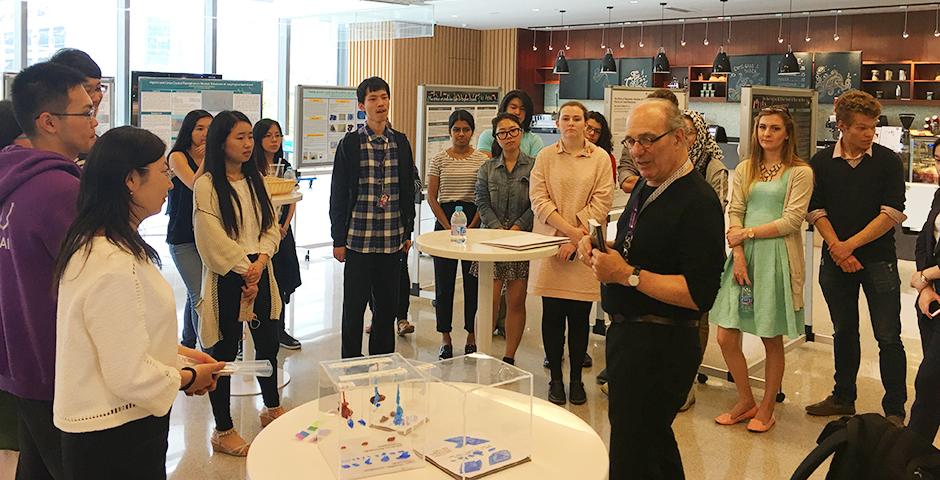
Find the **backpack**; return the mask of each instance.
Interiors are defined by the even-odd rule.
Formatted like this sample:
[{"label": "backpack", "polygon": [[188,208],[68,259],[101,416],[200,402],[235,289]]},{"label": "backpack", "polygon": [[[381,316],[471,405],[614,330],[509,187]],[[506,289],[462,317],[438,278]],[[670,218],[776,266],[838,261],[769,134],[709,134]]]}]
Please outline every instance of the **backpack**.
[{"label": "backpack", "polygon": [[790,480],[806,480],[829,456],[835,453],[825,480],[940,480],[940,451],[914,431],[896,426],[879,414],[868,413],[851,417],[843,417],[827,424],[817,439],[818,446],[807,456],[794,473]]}]

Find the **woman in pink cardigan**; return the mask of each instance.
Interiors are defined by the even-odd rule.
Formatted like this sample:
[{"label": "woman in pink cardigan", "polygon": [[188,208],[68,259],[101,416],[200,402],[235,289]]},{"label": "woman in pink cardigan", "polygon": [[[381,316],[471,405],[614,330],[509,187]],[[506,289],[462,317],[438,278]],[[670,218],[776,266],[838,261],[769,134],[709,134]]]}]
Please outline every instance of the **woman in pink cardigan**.
[{"label": "woman in pink cardigan", "polygon": [[568,392],[572,404],[580,405],[587,401],[581,377],[582,362],[587,349],[589,332],[589,319],[592,303],[600,299],[599,285],[588,266],[575,261],[577,243],[588,231],[589,220],[593,219],[605,226],[612,201],[613,182],[611,178],[609,156],[604,150],[587,141],[584,136],[587,110],[580,102],[567,102],[560,108],[557,123],[561,136],[560,141],[540,150],[530,177],[530,199],[535,218],[533,229],[536,233],[569,237],[572,242],[562,245],[554,257],[533,261],[531,265],[529,293],[543,297],[542,337],[551,375],[548,400],[557,404],[567,403],[561,364],[567,327],[570,368],[570,387]]}]

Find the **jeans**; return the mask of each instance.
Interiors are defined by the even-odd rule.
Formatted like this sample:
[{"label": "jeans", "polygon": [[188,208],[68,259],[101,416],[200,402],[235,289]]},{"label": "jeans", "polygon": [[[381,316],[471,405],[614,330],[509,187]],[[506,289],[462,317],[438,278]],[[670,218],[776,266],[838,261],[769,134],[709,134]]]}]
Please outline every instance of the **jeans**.
[{"label": "jeans", "polygon": [[609,380],[610,462],[609,480],[640,479],[678,480],[685,478],[680,454],[671,425],[679,409],[685,401],[701,359],[699,329],[695,328],[644,323],[614,322],[608,327],[606,341],[606,357]]},{"label": "jeans", "polygon": [[562,381],[563,377],[561,365],[563,355],[567,324],[567,332],[569,355],[570,379],[571,383],[581,382],[583,360],[587,350],[589,338],[589,319],[592,303],[588,301],[543,297],[542,336],[544,349],[549,363],[551,381]]},{"label": "jeans", "polygon": [[53,405],[52,401],[35,400],[15,397],[19,419],[19,446],[20,450],[17,467],[16,480],[60,480],[66,478],[63,466],[61,445],[63,433],[54,425],[52,415]]},{"label": "jeans", "polygon": [[[466,260],[457,260],[437,257],[433,257],[435,289],[435,309],[438,332],[447,333],[452,332],[455,289],[458,261],[461,267],[463,283],[464,303],[464,329],[469,333],[474,333],[475,325],[475,318],[478,306],[478,281],[476,277],[470,274],[471,262]],[[440,204],[446,216],[450,217],[457,206],[462,206],[469,225],[477,211],[475,204],[465,202],[447,202]],[[435,231],[439,231],[444,229],[440,222],[435,222]]]},{"label": "jeans", "polygon": [[393,353],[395,349],[395,338],[394,325],[396,313],[398,309],[401,266],[403,255],[399,252],[386,254],[380,253],[364,254],[348,249],[344,266],[343,305],[341,335],[342,341],[341,354],[342,358],[362,357],[363,317],[367,303],[372,299],[374,307],[368,350],[370,355]]},{"label": "jeans", "polygon": [[114,478],[142,480],[165,480],[170,413],[160,417],[150,416],[105,430],[81,433],[63,433],[62,445],[64,466],[69,480],[96,480],[108,478]]},{"label": "jeans", "polygon": [[918,320],[924,356],[915,380],[915,388],[916,396],[912,406],[908,428],[920,434],[932,444],[940,427],[940,318],[930,318],[922,314],[918,314]]},{"label": "jeans", "polygon": [[169,250],[171,257],[179,272],[187,291],[187,297],[184,309],[184,318],[181,344],[194,349],[198,336],[198,317],[195,307],[199,303],[201,292],[202,270],[202,262],[195,243],[169,244]]},{"label": "jeans", "polygon": [[905,416],[904,404],[906,400],[906,358],[900,335],[900,282],[896,261],[864,263],[862,270],[852,273],[843,272],[825,253],[820,266],[819,282],[827,303],[834,328],[835,385],[833,395],[839,403],[853,404],[857,397],[856,379],[860,361],[858,294],[860,285],[864,290],[869,309],[874,335],[879,347],[880,371],[885,390],[882,405],[886,415]]}]

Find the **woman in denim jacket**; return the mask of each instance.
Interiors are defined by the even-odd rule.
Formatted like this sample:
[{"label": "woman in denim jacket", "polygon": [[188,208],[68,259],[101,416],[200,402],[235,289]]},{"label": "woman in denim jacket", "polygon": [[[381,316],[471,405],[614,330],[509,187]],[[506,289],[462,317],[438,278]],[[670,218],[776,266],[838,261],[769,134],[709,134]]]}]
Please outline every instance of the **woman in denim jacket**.
[{"label": "woman in denim jacket", "polygon": [[[535,163],[534,159],[521,152],[520,147],[523,131],[522,125],[515,115],[500,112],[493,120],[492,134],[502,150],[501,154],[485,162],[479,170],[475,190],[475,200],[481,220],[481,228],[532,231],[533,217],[529,196],[529,175]],[[514,356],[521,341],[526,319],[525,303],[529,269],[529,261],[497,262],[495,266],[493,292],[493,312],[499,311],[499,294],[505,282],[507,289],[506,349],[503,361],[514,365]],[[475,263],[471,272],[478,276],[478,267]]]}]

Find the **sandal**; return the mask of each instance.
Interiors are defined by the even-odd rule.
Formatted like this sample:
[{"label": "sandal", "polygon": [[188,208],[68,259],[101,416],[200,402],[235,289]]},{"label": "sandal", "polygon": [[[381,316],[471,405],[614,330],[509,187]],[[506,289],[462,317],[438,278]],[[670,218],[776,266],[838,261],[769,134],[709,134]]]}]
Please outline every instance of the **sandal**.
[{"label": "sandal", "polygon": [[750,420],[747,426],[747,430],[751,432],[758,433],[765,433],[771,430],[774,426],[776,422],[775,417],[772,415],[767,423],[764,422],[756,418]]},{"label": "sandal", "polygon": [[714,419],[716,423],[727,426],[734,425],[754,418],[758,411],[758,406],[755,406],[736,417],[732,417],[730,412],[723,413]]},{"label": "sandal", "polygon": [[397,334],[400,336],[404,336],[415,332],[415,326],[406,320],[399,320],[397,323]]},{"label": "sandal", "polygon": [[[247,457],[250,445],[240,437],[236,430],[234,428],[221,432],[214,429],[211,438],[211,445],[214,452],[239,457]],[[234,447],[229,447],[222,444],[226,443],[225,437],[234,436],[230,443],[242,442]]]},{"label": "sandal", "polygon": [[286,412],[283,406],[277,406],[279,407],[270,408],[264,407],[259,414],[260,421],[262,428],[266,427],[268,425]]}]

